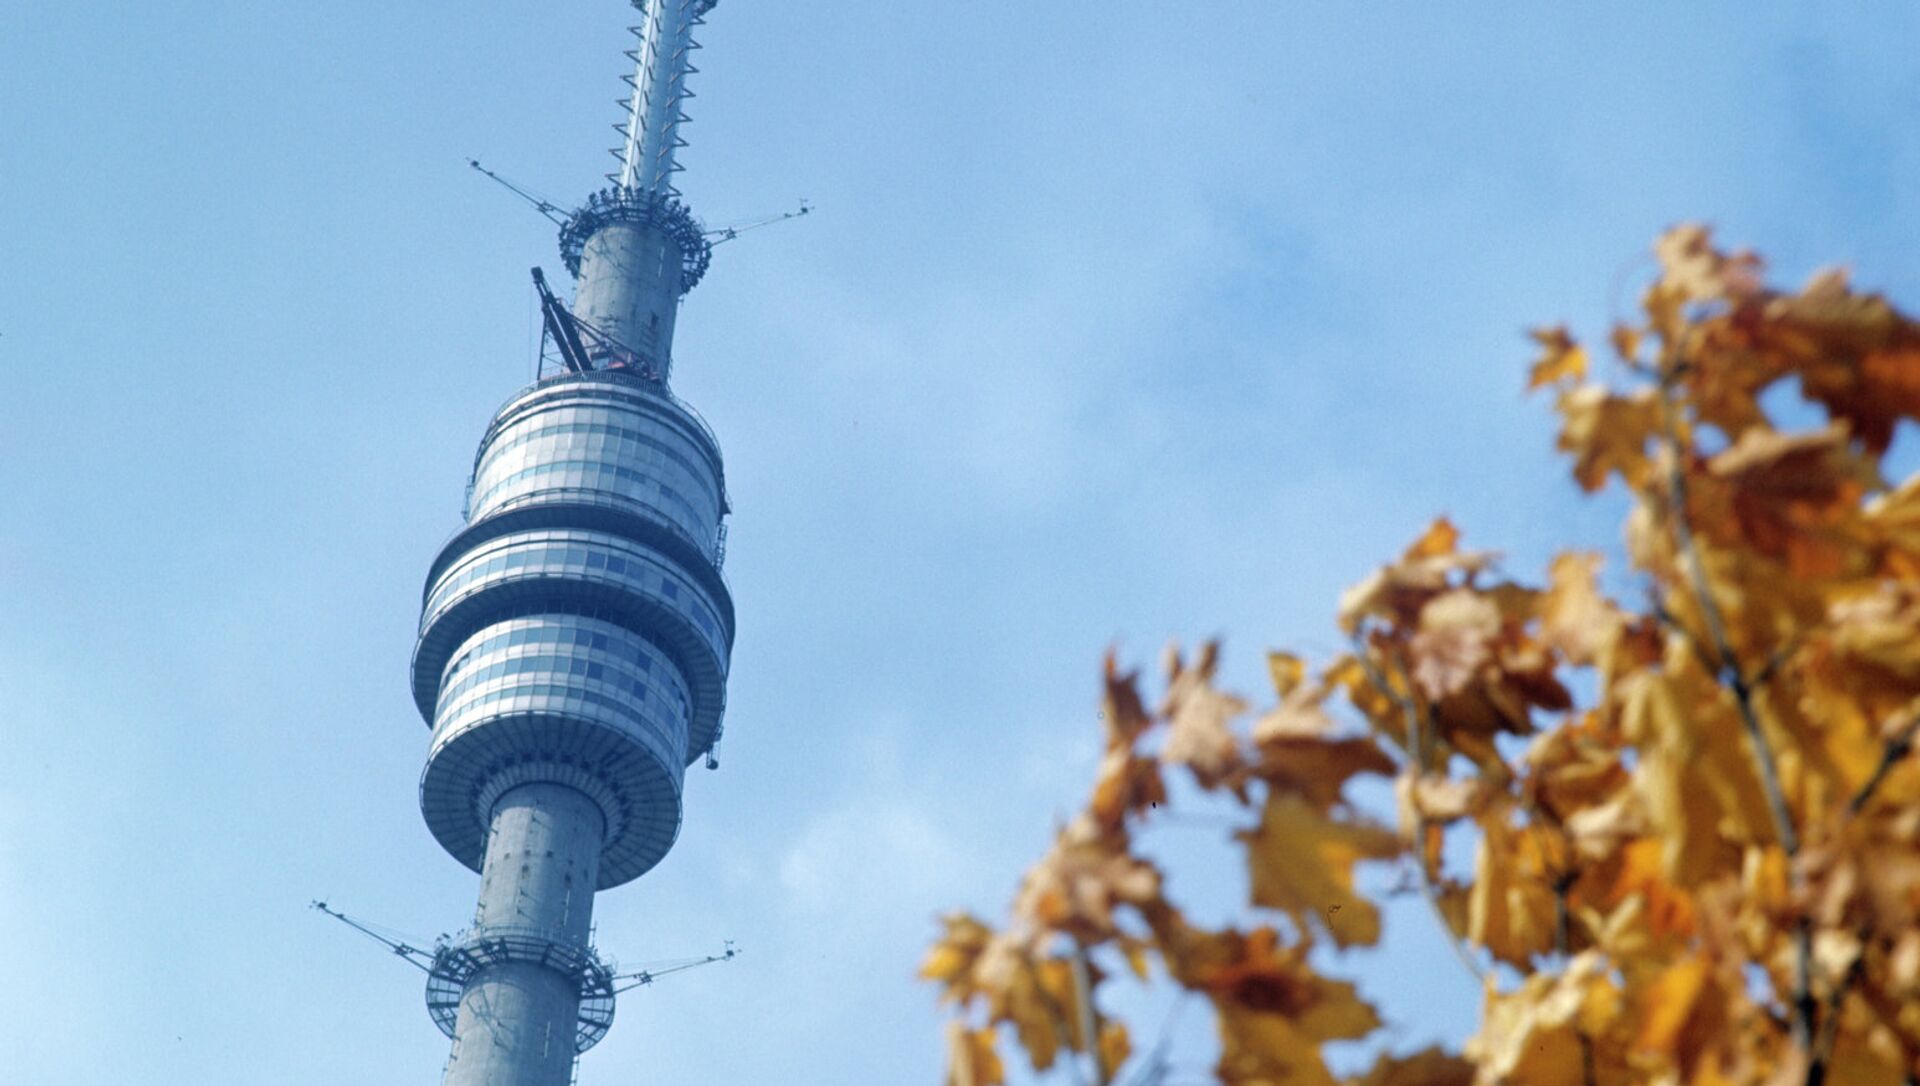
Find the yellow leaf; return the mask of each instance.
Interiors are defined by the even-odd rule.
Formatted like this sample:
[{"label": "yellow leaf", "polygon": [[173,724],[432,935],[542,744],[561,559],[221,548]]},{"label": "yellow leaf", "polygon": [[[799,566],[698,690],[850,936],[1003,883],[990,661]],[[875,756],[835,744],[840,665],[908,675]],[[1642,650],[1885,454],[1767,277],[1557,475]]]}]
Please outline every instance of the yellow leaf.
[{"label": "yellow leaf", "polygon": [[1469,892],[1467,938],[1487,948],[1498,959],[1526,970],[1532,966],[1534,956],[1554,950],[1557,906],[1551,886],[1565,865],[1563,857],[1548,853],[1548,831],[1538,827],[1510,828],[1496,809],[1483,823],[1484,831],[1476,847],[1475,876]]},{"label": "yellow leaf", "polygon": [[1412,562],[1427,559],[1447,557],[1456,554],[1461,532],[1446,517],[1436,519],[1424,534],[1410,546],[1403,556],[1403,561]]},{"label": "yellow leaf", "polygon": [[1540,386],[1585,379],[1588,369],[1588,358],[1586,350],[1575,342],[1564,325],[1550,328],[1536,329],[1529,333],[1542,348],[1542,355],[1530,371],[1529,390]]},{"label": "yellow leaf", "polygon": [[1119,1076],[1120,1070],[1132,1053],[1130,1038],[1126,1027],[1122,1022],[1110,1020],[1102,1024],[1097,1047],[1097,1054],[1104,1081],[1115,1081]]},{"label": "yellow leaf", "polygon": [[1001,1086],[1005,1083],[1004,1068],[998,1055],[993,1030],[972,1031],[967,1029],[959,1022],[950,1022],[947,1028],[949,1047],[947,1086]]},{"label": "yellow leaf", "polygon": [[1627,1081],[1622,1068],[1622,1057],[1610,1031],[1620,1013],[1620,992],[1609,978],[1606,961],[1590,951],[1575,957],[1561,974],[1538,973],[1527,977],[1513,993],[1500,995],[1489,980],[1482,1030],[1465,1045],[1465,1055],[1479,1066],[1479,1086],[1586,1086],[1589,1080],[1585,1069],[1591,1052],[1597,1086],[1613,1086]]},{"label": "yellow leaf", "polygon": [[1667,880],[1664,863],[1665,843],[1657,838],[1649,838],[1628,844],[1621,852],[1621,859],[1609,897],[1609,904],[1630,903],[1635,907],[1634,918],[1654,937],[1692,934],[1696,925],[1696,912],[1691,894]]},{"label": "yellow leaf", "polygon": [[1378,1028],[1380,1020],[1350,984],[1321,977],[1309,966],[1304,946],[1281,947],[1273,928],[1262,928],[1243,935],[1235,931],[1212,933],[1194,931],[1173,921],[1161,935],[1177,974],[1187,986],[1210,995],[1214,1002],[1223,1045],[1218,1072],[1222,1083],[1234,1086],[1334,1086],[1320,1053],[1327,1041],[1358,1039]]},{"label": "yellow leaf", "polygon": [[1332,820],[1299,796],[1274,791],[1267,800],[1258,829],[1237,835],[1247,846],[1254,904],[1287,912],[1304,928],[1310,924],[1323,929],[1341,946],[1372,945],[1379,937],[1379,915],[1374,905],[1353,890],[1353,865],[1363,859],[1388,859],[1401,853],[1401,843],[1395,835],[1370,824]]},{"label": "yellow leaf", "polygon": [[1709,977],[1709,966],[1703,957],[1691,956],[1671,965],[1642,995],[1645,1007],[1635,1047],[1672,1057],[1682,1028],[1692,1015]]},{"label": "yellow leaf", "polygon": [[1282,652],[1269,652],[1267,657],[1270,674],[1278,697],[1285,699],[1301,684],[1305,676],[1305,663],[1297,656]]},{"label": "yellow leaf", "polygon": [[1365,1075],[1347,1080],[1346,1086],[1472,1086],[1477,1071],[1472,1063],[1437,1048],[1429,1048],[1408,1056],[1398,1057],[1383,1054]]},{"label": "yellow leaf", "polygon": [[1616,684],[1624,735],[1639,746],[1641,759],[1633,777],[1645,800],[1649,819],[1664,848],[1663,859],[1668,878],[1684,886],[1699,885],[1715,874],[1737,873],[1740,845],[1774,839],[1770,810],[1762,793],[1745,734],[1724,692],[1682,655],[1677,673],[1635,672]]},{"label": "yellow leaf", "polygon": [[1622,360],[1630,362],[1637,362],[1640,353],[1641,333],[1639,329],[1623,324],[1616,324],[1612,330],[1610,338],[1615,351]]},{"label": "yellow leaf", "polygon": [[1600,555],[1568,553],[1556,557],[1550,568],[1550,585],[1541,602],[1541,640],[1576,666],[1598,665],[1625,629],[1625,620],[1619,610],[1599,593],[1596,582],[1601,560]]},{"label": "yellow leaf", "polygon": [[1646,445],[1661,429],[1658,401],[1652,389],[1642,389],[1620,396],[1600,385],[1583,385],[1563,393],[1557,405],[1564,421],[1558,448],[1575,455],[1574,475],[1585,490],[1599,490],[1609,474],[1617,473],[1629,487],[1643,485],[1650,470]]},{"label": "yellow leaf", "polygon": [[1141,906],[1157,900],[1160,894],[1160,875],[1153,866],[1130,853],[1125,834],[1101,825],[1085,814],[1060,831],[1050,852],[1028,873],[1013,907],[1016,919],[1037,931],[1065,933],[1087,944],[1102,941],[1115,935],[1114,910],[1121,905]]},{"label": "yellow leaf", "polygon": [[951,913],[941,919],[946,931],[929,951],[921,966],[920,977],[943,984],[942,1000],[966,1001],[976,990],[972,975],[993,934],[987,926],[966,913]]}]

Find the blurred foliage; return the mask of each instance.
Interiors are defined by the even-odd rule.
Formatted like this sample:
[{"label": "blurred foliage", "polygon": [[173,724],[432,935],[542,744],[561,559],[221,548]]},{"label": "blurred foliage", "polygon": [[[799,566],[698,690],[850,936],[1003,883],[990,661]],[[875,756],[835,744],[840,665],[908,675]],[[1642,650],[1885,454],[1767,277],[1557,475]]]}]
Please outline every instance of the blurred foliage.
[{"label": "blurred foliage", "polygon": [[[1341,599],[1336,617],[1351,650],[1315,669],[1293,654],[1271,654],[1272,698],[1262,709],[1215,687],[1216,646],[1168,659],[1157,705],[1109,658],[1104,675],[1104,754],[1087,801],[1021,883],[1004,925],[952,914],[921,969],[951,1009],[949,1086],[997,1086],[1012,1061],[1102,1084],[1165,1082],[1165,1047],[1101,1007],[1112,984],[1170,984],[1210,1006],[1221,1042],[1214,1078],[1228,1086],[1334,1086],[1324,1047],[1367,1038],[1382,1026],[1372,998],[1314,965],[1381,940],[1382,911],[1355,887],[1358,865],[1397,865],[1486,986],[1480,1030],[1459,1051],[1383,1057],[1351,1086],[1612,1086],[1623,1083],[1900,1085],[1920,1081],[1920,775],[1909,753],[1920,721],[1920,475],[1893,486],[1881,474],[1898,422],[1920,418],[1920,325],[1831,271],[1794,293],[1768,287],[1758,258],[1717,248],[1702,227],[1667,233],[1640,321],[1611,331],[1612,382],[1593,379],[1592,350],[1563,328],[1541,330],[1530,385],[1553,396],[1574,481],[1588,492],[1618,486],[1632,500],[1623,531],[1634,601],[1601,590],[1599,555],[1572,551],[1555,558],[1542,585],[1507,579],[1493,553],[1465,550],[1445,519]],[[1223,844],[1248,873],[1247,926],[1211,930],[1188,921],[1136,834],[1168,812],[1170,772],[1245,815]],[[1352,802],[1348,783],[1367,775],[1395,781],[1398,825],[1379,824]],[[1443,863],[1442,839],[1471,844],[1472,872]]]}]

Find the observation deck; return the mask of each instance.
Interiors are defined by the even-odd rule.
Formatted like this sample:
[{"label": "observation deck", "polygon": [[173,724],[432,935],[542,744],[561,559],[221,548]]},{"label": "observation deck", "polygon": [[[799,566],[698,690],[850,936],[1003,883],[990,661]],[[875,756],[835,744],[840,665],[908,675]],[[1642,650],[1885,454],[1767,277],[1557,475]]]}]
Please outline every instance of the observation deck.
[{"label": "observation deck", "polygon": [[732,597],[716,565],[720,523],[727,510],[720,450],[706,426],[657,382],[616,370],[546,378],[508,401],[489,426],[476,457],[467,526],[445,545],[429,571],[413,665],[413,697],[434,732],[420,795],[426,822],[443,847],[476,872],[482,869],[491,814],[500,796],[520,785],[543,782],[569,786],[594,800],[606,822],[596,888],[619,886],[652,868],[670,849],[681,823],[684,770],[710,750],[720,733],[734,625]]}]

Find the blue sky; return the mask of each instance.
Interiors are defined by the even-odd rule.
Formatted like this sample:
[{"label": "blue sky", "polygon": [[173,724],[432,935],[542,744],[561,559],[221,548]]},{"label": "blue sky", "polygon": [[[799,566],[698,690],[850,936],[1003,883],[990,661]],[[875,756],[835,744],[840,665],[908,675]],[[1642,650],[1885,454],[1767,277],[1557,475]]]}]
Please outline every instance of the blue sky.
[{"label": "blue sky", "polygon": [[[1332,653],[1334,598],[1442,511],[1527,574],[1557,545],[1614,546],[1613,509],[1571,495],[1545,405],[1521,397],[1526,326],[1565,319],[1594,334],[1628,307],[1654,233],[1690,217],[1765,251],[1789,281],[1833,261],[1911,303],[1920,298],[1920,14],[1903,4],[1626,4],[1585,13],[1554,5],[1065,2],[721,4],[707,30],[683,188],[710,223],[748,219],[809,197],[819,213],[723,247],[681,318],[675,383],[722,435],[736,509],[728,568],[741,614],[721,772],[695,772],[681,842],[661,869],[598,902],[600,945],[626,961],[681,957],[737,938],[748,955],[628,997],[581,1082],[937,1082],[940,1043],[930,993],[910,979],[937,912],[961,904],[996,914],[1092,773],[1097,657],[1108,644],[1145,663],[1169,640],[1226,636],[1230,680],[1257,693],[1264,647]],[[598,183],[617,110],[624,3],[220,3],[16,5],[0,35],[0,373],[0,952],[0,1059],[9,1081],[53,1084],[435,1082],[447,1045],[423,1014],[417,975],[304,908],[315,896],[425,938],[467,921],[476,880],[432,844],[414,802],[425,739],[404,676],[426,563],[457,522],[466,468],[488,414],[530,371],[530,264],[559,269],[548,224],[464,168],[470,155],[567,204]],[[1392,913],[1388,949],[1349,962],[1410,1044],[1466,1031],[1479,997],[1417,910]],[[1175,894],[1219,902],[1232,890],[1168,830]]]}]

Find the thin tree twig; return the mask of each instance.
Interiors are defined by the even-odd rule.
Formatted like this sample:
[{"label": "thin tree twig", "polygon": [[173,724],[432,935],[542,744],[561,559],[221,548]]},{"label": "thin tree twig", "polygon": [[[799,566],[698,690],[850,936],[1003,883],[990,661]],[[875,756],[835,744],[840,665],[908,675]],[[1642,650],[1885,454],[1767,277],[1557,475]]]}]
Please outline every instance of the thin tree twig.
[{"label": "thin tree twig", "polygon": [[1658,623],[1684,640],[1692,652],[1695,659],[1709,675],[1718,675],[1722,666],[1708,651],[1701,639],[1674,615],[1660,601],[1654,600],[1651,607],[1651,612]]},{"label": "thin tree twig", "polygon": [[[1484,982],[1486,972],[1474,958],[1446,916],[1441,904],[1440,892],[1426,861],[1425,851],[1429,825],[1416,803],[1414,807],[1415,821],[1414,862],[1422,888],[1439,927],[1457,958],[1475,979]],[[1420,754],[1423,714],[1415,701],[1410,682],[1407,695],[1400,695],[1367,655],[1365,642],[1356,634],[1353,639],[1354,656],[1371,685],[1382,695],[1399,706],[1406,721],[1408,766],[1416,781],[1424,771],[1424,761]]]},{"label": "thin tree twig", "polygon": [[1079,1026],[1083,1043],[1091,1058],[1096,1083],[1100,1086],[1111,1086],[1111,1078],[1104,1065],[1099,1043],[1100,1025],[1094,1004],[1090,968],[1086,945],[1076,939],[1071,960],[1079,1014]]},{"label": "thin tree twig", "polygon": [[1570,956],[1570,919],[1569,894],[1572,886],[1577,879],[1575,872],[1567,872],[1556,878],[1553,883],[1553,891],[1555,903],[1554,943],[1556,952],[1564,959]]},{"label": "thin tree twig", "polygon": [[[1556,952],[1564,962],[1570,953],[1569,909],[1568,895],[1576,876],[1568,872],[1555,879],[1553,886],[1555,909],[1554,943]],[[1597,1072],[1591,1038],[1584,1029],[1575,1029],[1581,1055],[1583,1086],[1597,1086]]]},{"label": "thin tree twig", "polygon": [[1670,456],[1669,502],[1673,530],[1718,659],[1717,678],[1731,693],[1751,747],[1779,840],[1789,857],[1798,855],[1799,840],[1780,778],[1776,757],[1761,725],[1755,702],[1755,689],[1739,665],[1699,547],[1688,521],[1687,501],[1688,497],[1680,444],[1669,404],[1665,409]]},{"label": "thin tree twig", "polygon": [[1848,808],[1849,815],[1857,815],[1867,804],[1892,768],[1913,750],[1917,733],[1920,733],[1920,715],[1916,715],[1893,737],[1888,740],[1880,760],[1872,774],[1850,800]]},{"label": "thin tree twig", "polygon": [[[1699,546],[1690,526],[1688,492],[1683,449],[1672,388],[1678,372],[1677,361],[1681,353],[1677,344],[1667,348],[1658,392],[1662,428],[1668,456],[1668,506],[1674,537],[1718,659],[1716,679],[1731,692],[1744,729],[1781,846],[1789,860],[1797,856],[1801,842],[1782,786],[1776,756],[1759,720],[1753,685],[1738,661]],[[1796,1043],[1812,1057],[1815,1040],[1817,1004],[1812,992],[1812,933],[1805,921],[1797,926],[1795,941],[1795,985],[1792,1030]]]},{"label": "thin tree twig", "polygon": [[1844,975],[1834,985],[1825,1004],[1825,1010],[1818,1037],[1811,1055],[1806,1080],[1807,1086],[1823,1086],[1831,1061],[1832,1052],[1836,1041],[1841,1007],[1850,991],[1859,978],[1865,964],[1865,950],[1863,946],[1861,954],[1857,956]]},{"label": "thin tree twig", "polygon": [[1087,1086],[1083,1068],[1077,1059],[1072,1058],[1073,1049],[1070,1042],[1073,1034],[1064,1009],[1039,981],[1036,969],[1033,979],[1036,992],[1058,1036],[1067,1042],[1069,1057],[1063,1060],[1076,1086]]},{"label": "thin tree twig", "polygon": [[1173,1071],[1170,1056],[1173,1030],[1192,993],[1184,990],[1174,1001],[1162,1021],[1155,1041],[1142,1060],[1136,1063],[1134,1073],[1128,1077],[1125,1086],[1165,1086],[1165,1077]]}]

